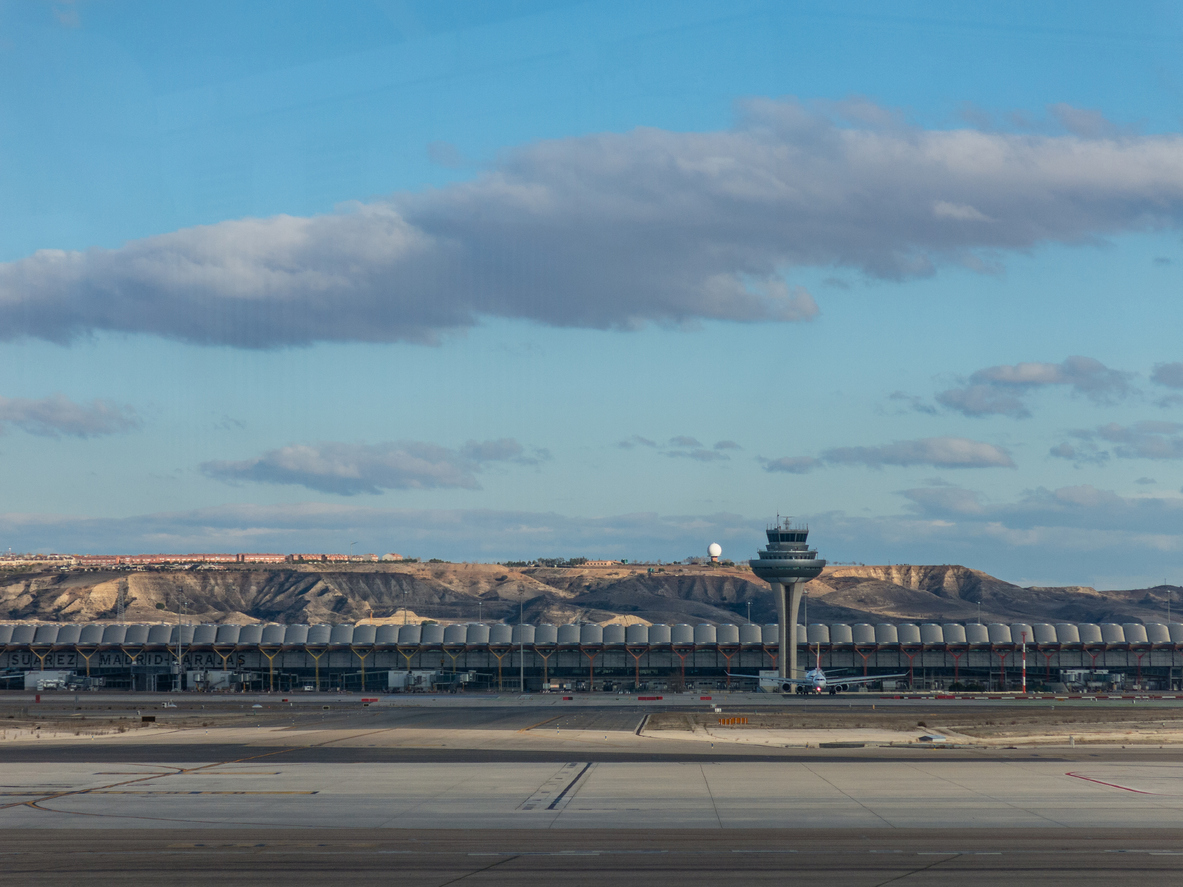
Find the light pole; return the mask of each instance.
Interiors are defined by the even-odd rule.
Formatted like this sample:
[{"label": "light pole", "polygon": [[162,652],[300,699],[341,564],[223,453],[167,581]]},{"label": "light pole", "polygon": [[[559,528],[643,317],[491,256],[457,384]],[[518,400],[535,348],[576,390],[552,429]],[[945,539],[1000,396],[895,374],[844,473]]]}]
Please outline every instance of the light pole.
[{"label": "light pole", "polygon": [[519,660],[520,682],[519,692],[524,695],[524,594],[525,588],[519,589]]},{"label": "light pole", "polygon": [[178,593],[178,609],[176,663],[177,672],[176,691],[180,692],[182,688],[182,656],[181,633],[182,617],[187,599],[183,594]]},{"label": "light pole", "polygon": [[349,563],[352,563],[354,558],[353,553],[353,547],[358,543],[355,541],[350,543]]},{"label": "light pole", "polygon": [[747,620],[750,625],[752,621],[751,618],[751,602],[750,599],[747,603]]},{"label": "light pole", "polygon": [[978,604],[978,624],[980,625],[982,621],[981,612],[981,602],[979,599]]},{"label": "light pole", "polygon": [[408,624],[408,610],[409,590],[408,588],[404,588],[404,626]]},{"label": "light pole", "polygon": [[[1168,629],[1171,622],[1171,602],[1173,594],[1173,590],[1168,584],[1167,586],[1167,607]],[[1174,690],[1173,673],[1173,665],[1169,668],[1168,677],[1168,684],[1171,689]],[[1164,584],[1167,584],[1165,577],[1164,579]]]}]

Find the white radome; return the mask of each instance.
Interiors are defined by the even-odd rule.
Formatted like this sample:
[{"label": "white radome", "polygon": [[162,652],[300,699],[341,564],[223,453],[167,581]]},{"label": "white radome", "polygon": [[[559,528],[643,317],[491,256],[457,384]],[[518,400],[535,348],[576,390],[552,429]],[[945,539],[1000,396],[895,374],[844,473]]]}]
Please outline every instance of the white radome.
[{"label": "white radome", "polygon": [[716,558],[720,556],[722,552],[721,546],[717,543],[711,543],[708,548],[708,554],[712,557]]}]

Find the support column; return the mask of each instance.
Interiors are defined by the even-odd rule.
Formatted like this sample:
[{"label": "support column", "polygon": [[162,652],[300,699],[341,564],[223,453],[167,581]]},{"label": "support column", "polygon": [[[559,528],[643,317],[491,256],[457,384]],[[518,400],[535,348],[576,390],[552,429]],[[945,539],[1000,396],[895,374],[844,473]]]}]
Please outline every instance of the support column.
[{"label": "support column", "polygon": [[797,624],[800,605],[803,593],[800,582],[782,583],[774,580],[770,583],[777,605],[779,637],[778,674],[781,679],[802,679],[802,672],[798,662]]},{"label": "support column", "polygon": [[789,644],[787,648],[791,657],[787,662],[792,672],[787,676],[796,679],[803,678],[803,672],[799,664],[797,633],[798,617],[803,591],[801,582],[792,582],[784,585],[787,612],[789,628]]},{"label": "support column", "polygon": [[770,587],[773,594],[776,605],[778,628],[778,653],[777,657],[778,677],[783,680],[791,675],[792,668],[795,663],[795,656],[790,659],[790,651],[788,642],[787,625],[788,619],[784,589],[780,582],[769,580]]}]

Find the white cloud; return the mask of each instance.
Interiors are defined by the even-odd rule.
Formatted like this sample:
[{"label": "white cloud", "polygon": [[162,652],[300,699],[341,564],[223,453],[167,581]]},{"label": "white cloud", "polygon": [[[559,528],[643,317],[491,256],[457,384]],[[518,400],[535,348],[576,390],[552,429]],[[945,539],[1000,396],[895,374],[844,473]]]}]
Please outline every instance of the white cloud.
[{"label": "white cloud", "polygon": [[1092,357],[1072,356],[1060,363],[1033,362],[989,367],[973,372],[964,387],[950,389],[936,394],[936,400],[942,405],[968,416],[1007,415],[1017,418],[1025,418],[1031,415],[1023,398],[1035,389],[1048,386],[1062,386],[1097,403],[1111,403],[1132,394],[1131,373],[1111,369]]},{"label": "white cloud", "polygon": [[1127,426],[1116,423],[1070,432],[1077,443],[1062,442],[1049,451],[1052,456],[1071,460],[1079,464],[1102,464],[1111,458],[1169,460],[1183,458],[1183,424],[1160,421],[1142,421]]},{"label": "white cloud", "polygon": [[656,442],[638,435],[634,435],[629,438],[618,442],[617,446],[624,449],[632,449],[639,446],[660,450],[661,455],[673,458],[681,458],[704,462],[730,461],[730,456],[724,451],[743,448],[733,441],[720,441],[709,449],[695,437],[684,435],[672,437],[663,448]]},{"label": "white cloud", "polygon": [[630,329],[651,322],[677,324],[706,319],[783,322],[808,320],[818,312],[810,293],[787,283],[783,275],[800,266],[852,269],[872,277],[897,279],[930,274],[947,263],[993,271],[999,255],[1048,243],[1089,243],[1107,235],[1179,225],[1183,202],[1183,138],[1173,134],[1109,138],[1088,119],[1061,114],[1082,135],[1052,136],[908,128],[897,115],[864,102],[837,103],[821,114],[792,101],[756,100],[744,105],[742,122],[726,132],[680,133],[649,128],[541,142],[519,149],[471,182],[344,208],[323,216],[234,220],[133,241],[119,248],[69,252],[50,248],[0,267],[0,337],[34,336],[61,342],[99,329],[143,333],[200,343],[271,348],[320,341],[429,341],[489,317],[519,318],[559,326]]},{"label": "white cloud", "polygon": [[674,458],[686,458],[702,462],[729,461],[730,457],[726,453],[713,449],[700,448],[691,449],[675,449],[664,451],[663,455]]},{"label": "white cloud", "polygon": [[765,471],[776,473],[805,474],[824,465],[821,461],[812,457],[783,457],[776,459],[760,459]]},{"label": "white cloud", "polygon": [[993,221],[971,205],[955,204],[944,201],[936,201],[933,205],[933,214],[938,218],[944,218],[962,221],[979,221],[985,222]]},{"label": "white cloud", "polygon": [[915,466],[919,465],[948,468],[1016,467],[1007,450],[995,445],[965,438],[945,436],[906,441],[898,441],[887,445],[871,447],[844,447],[827,450],[820,458],[829,464],[862,464],[876,468],[884,466]]},{"label": "white cloud", "polygon": [[417,441],[386,442],[372,445],[327,442],[314,445],[292,445],[266,452],[258,458],[240,461],[210,461],[200,467],[207,476],[227,482],[251,482],[303,486],[309,489],[342,495],[377,494],[383,490],[453,488],[480,489],[476,474],[489,462],[516,462],[524,464],[537,464],[549,457],[545,450],[528,455],[520,442],[510,439],[480,442],[471,441],[457,450]]},{"label": "white cloud", "polygon": [[1175,459],[1183,458],[1183,426],[1178,423],[1155,421],[1143,421],[1130,426],[1123,426],[1113,422],[1099,427],[1091,435],[1114,445],[1113,452],[1118,458]]},{"label": "white cloud", "polygon": [[776,459],[758,458],[766,472],[804,474],[827,465],[842,465],[859,464],[874,468],[889,466],[928,466],[942,468],[982,468],[1003,467],[1014,468],[1015,464],[1008,451],[995,445],[965,438],[945,436],[913,440],[897,441],[882,446],[837,447],[825,451],[818,457],[784,457]]},{"label": "white cloud", "polygon": [[1002,390],[987,384],[976,384],[940,392],[936,396],[937,403],[968,416],[1006,415],[1016,418],[1025,418],[1031,415],[1022,398],[1014,392]]},{"label": "white cloud", "polygon": [[31,434],[48,437],[71,436],[86,438],[124,432],[139,427],[140,421],[134,409],[128,405],[120,405],[107,400],[97,399],[88,404],[75,403],[60,393],[41,399],[12,398],[0,397],[0,434],[10,424]]},{"label": "white cloud", "polygon": [[617,446],[626,449],[631,449],[637,446],[642,446],[650,448],[655,448],[659,445],[654,441],[638,435],[633,435],[632,437],[618,442]]}]

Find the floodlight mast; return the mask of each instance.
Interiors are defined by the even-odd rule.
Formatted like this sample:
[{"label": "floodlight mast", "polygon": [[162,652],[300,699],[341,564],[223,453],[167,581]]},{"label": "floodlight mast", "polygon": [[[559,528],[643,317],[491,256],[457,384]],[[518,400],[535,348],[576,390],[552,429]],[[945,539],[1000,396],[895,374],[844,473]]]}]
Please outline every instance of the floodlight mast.
[{"label": "floodlight mast", "polygon": [[524,695],[524,596],[525,588],[519,589],[519,673],[520,683],[519,692]]},{"label": "floodlight mast", "polygon": [[802,597],[804,583],[820,575],[826,564],[826,560],[818,559],[816,550],[809,549],[807,544],[808,526],[794,526],[790,518],[781,519],[778,513],[777,523],[767,529],[768,547],[758,552],[759,557],[748,562],[755,575],[769,583],[776,600],[779,627],[778,674],[781,679],[801,679],[802,673],[797,660],[797,617]]}]

